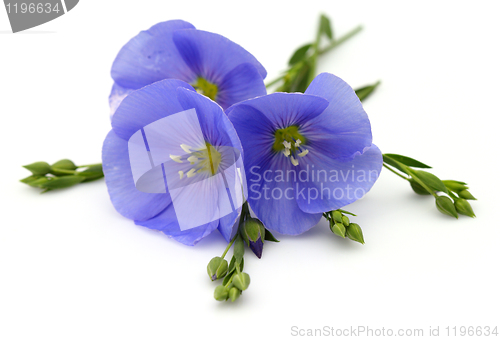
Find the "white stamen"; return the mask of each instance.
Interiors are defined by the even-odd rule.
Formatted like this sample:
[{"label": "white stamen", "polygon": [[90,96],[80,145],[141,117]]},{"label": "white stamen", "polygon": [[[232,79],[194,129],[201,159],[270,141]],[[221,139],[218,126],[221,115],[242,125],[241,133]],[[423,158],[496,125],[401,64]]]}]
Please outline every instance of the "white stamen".
[{"label": "white stamen", "polygon": [[295,144],[295,147],[299,147],[301,143],[301,141],[302,140],[298,139]]},{"label": "white stamen", "polygon": [[303,149],[305,150],[298,154],[299,157],[303,157],[307,155],[309,151],[307,149]]},{"label": "white stamen", "polygon": [[287,158],[290,154],[290,149],[284,149],[283,152],[283,153]]},{"label": "white stamen", "polygon": [[195,174],[196,169],[193,168],[187,172],[187,177],[189,178],[195,176],[196,172]]},{"label": "white stamen", "polygon": [[182,163],[181,156],[171,155],[168,156],[174,161],[178,163]]},{"label": "white stamen", "polygon": [[283,145],[286,147],[284,148],[290,149],[291,147],[291,143],[289,142],[284,140],[283,143]]},{"label": "white stamen", "polygon": [[295,166],[297,166],[299,164],[297,160],[292,156],[290,156],[291,163]]},{"label": "white stamen", "polygon": [[195,156],[193,155],[188,158],[187,159],[191,164],[195,164],[198,160],[199,159]]},{"label": "white stamen", "polygon": [[184,174],[184,172],[182,171],[178,171],[178,172],[181,180],[183,178]]},{"label": "white stamen", "polygon": [[192,147],[185,144],[181,144],[180,147],[187,153],[191,153],[191,150],[189,150],[193,148]]}]

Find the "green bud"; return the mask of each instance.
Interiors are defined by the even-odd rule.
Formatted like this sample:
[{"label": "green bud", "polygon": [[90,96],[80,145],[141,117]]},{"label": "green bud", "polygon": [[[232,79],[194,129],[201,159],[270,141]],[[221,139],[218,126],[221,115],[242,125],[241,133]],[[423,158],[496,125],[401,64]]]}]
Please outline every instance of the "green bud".
[{"label": "green bud", "polygon": [[235,275],[234,275],[232,283],[234,284],[234,286],[242,291],[247,289],[250,283],[250,278],[248,274],[243,272]]},{"label": "green bud", "polygon": [[436,199],[436,205],[438,210],[442,213],[453,217],[458,218],[458,215],[455,207],[452,201],[449,197],[445,196],[438,196]]},{"label": "green bud", "polygon": [[347,216],[343,216],[342,219],[342,224],[347,227],[348,225],[349,227],[350,222],[348,217]]},{"label": "green bud", "polygon": [[44,185],[51,180],[47,177],[40,177],[39,179],[29,182],[31,183],[26,183],[29,185],[33,187],[44,188]]},{"label": "green bud", "polygon": [[459,192],[458,193],[459,197],[468,200],[476,200],[476,198],[467,190],[463,190]]},{"label": "green bud", "polygon": [[55,177],[52,179],[41,185],[39,185],[39,187],[47,189],[58,189],[70,187],[79,183],[83,181],[85,178],[80,176],[74,175],[69,175],[67,176],[59,177]]},{"label": "green bud", "polygon": [[49,164],[45,162],[36,162],[31,164],[23,166],[23,167],[32,172],[33,175],[45,175],[51,171],[51,168]]},{"label": "green bud", "polygon": [[263,226],[261,221],[257,219],[253,218],[249,218],[244,222],[242,235],[244,239],[248,246],[250,241],[256,242],[260,237],[261,239],[261,224],[263,228]]},{"label": "green bud", "polygon": [[410,185],[414,192],[420,195],[431,195],[431,193],[430,193],[425,189],[417,182],[413,179],[410,179]]},{"label": "green bud", "polygon": [[226,286],[220,285],[216,287],[214,293],[214,298],[218,301],[226,301],[229,295],[229,290]]},{"label": "green bud", "polygon": [[459,193],[457,192],[468,189],[464,182],[460,182],[452,180],[444,180],[442,181],[449,190]]},{"label": "green bud", "polygon": [[360,243],[363,244],[365,243],[364,240],[362,231],[359,225],[355,223],[350,223],[348,227],[346,229],[346,236],[352,240]]},{"label": "green bud", "polygon": [[220,257],[216,257],[212,258],[207,266],[207,272],[211,280],[214,281],[223,277],[227,274],[228,268],[228,262],[224,259]]},{"label": "green bud", "polygon": [[469,202],[466,200],[462,198],[457,198],[459,199],[455,200],[455,207],[458,213],[464,215],[471,217],[475,217],[475,215],[471,206]]},{"label": "green bud", "polygon": [[241,290],[235,287],[232,287],[229,291],[229,298],[233,303],[241,294]]},{"label": "green bud", "polygon": [[346,229],[343,223],[333,223],[330,228],[333,233],[343,238],[345,238]]},{"label": "green bud", "polygon": [[76,165],[70,160],[68,159],[62,159],[52,164],[51,169],[51,173],[57,176],[64,176],[69,174],[66,172],[62,172],[56,170],[60,170],[73,171],[77,169]]},{"label": "green bud", "polygon": [[342,213],[337,210],[333,211],[332,215],[333,219],[337,222],[342,223],[342,217],[343,217]]},{"label": "green bud", "polygon": [[32,175],[20,180],[20,182],[30,185],[31,185],[31,183],[42,178],[43,178],[43,176],[33,175]]}]

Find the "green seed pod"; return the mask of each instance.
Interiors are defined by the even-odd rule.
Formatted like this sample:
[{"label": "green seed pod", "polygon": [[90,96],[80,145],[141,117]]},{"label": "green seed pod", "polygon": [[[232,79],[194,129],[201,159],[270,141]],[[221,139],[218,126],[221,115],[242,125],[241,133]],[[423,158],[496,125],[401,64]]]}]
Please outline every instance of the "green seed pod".
[{"label": "green seed pod", "polygon": [[215,257],[210,260],[210,261],[207,266],[207,272],[211,280],[214,281],[223,277],[227,274],[228,268],[228,262],[224,259],[220,257]]},{"label": "green seed pod", "polygon": [[337,210],[333,211],[332,215],[333,219],[337,222],[342,223],[342,217],[343,217],[342,213]]},{"label": "green seed pod", "polygon": [[229,298],[233,303],[241,294],[241,290],[235,287],[232,287],[229,291]]},{"label": "green seed pod", "polygon": [[459,193],[457,192],[468,189],[468,187],[462,182],[460,182],[452,180],[444,180],[442,181],[449,190]]},{"label": "green seed pod", "polygon": [[51,168],[49,164],[45,162],[36,162],[31,164],[23,166],[23,167],[32,172],[33,175],[45,175],[51,171]]},{"label": "green seed pod", "polygon": [[38,185],[42,188],[49,189],[58,189],[70,187],[79,183],[83,181],[85,177],[74,175],[69,175],[67,176],[59,177],[55,177],[42,185]]},{"label": "green seed pod", "polygon": [[233,277],[233,281],[232,282],[236,288],[240,289],[242,291],[246,290],[248,287],[250,283],[250,278],[248,274],[243,272],[238,274],[237,274]]},{"label": "green seed pod", "polygon": [[462,198],[458,198],[455,202],[454,204],[456,209],[459,214],[465,215],[471,217],[475,217],[475,215],[471,206],[469,202],[466,200]]},{"label": "green seed pod", "polygon": [[425,189],[417,182],[413,179],[410,179],[410,185],[414,192],[420,195],[431,195],[431,193],[430,193]]},{"label": "green seed pod", "polygon": [[468,200],[476,200],[476,198],[467,190],[463,190],[459,192],[458,193],[459,197]]},{"label": "green seed pod", "polygon": [[333,233],[343,238],[345,238],[346,229],[343,223],[333,223],[330,228]]},{"label": "green seed pod", "polygon": [[229,289],[226,287],[222,285],[220,285],[216,287],[214,293],[214,298],[218,301],[226,301],[229,295]]},{"label": "green seed pod", "polygon": [[452,201],[449,197],[445,196],[438,196],[436,199],[436,206],[438,210],[442,213],[453,217],[458,218],[458,215],[455,207]]},{"label": "green seed pod", "polygon": [[362,231],[359,225],[355,223],[351,223],[346,229],[346,236],[352,240],[360,243],[363,244],[365,243]]},{"label": "green seed pod", "polygon": [[[55,174],[53,175],[59,176],[72,175],[67,172],[64,171],[73,171],[77,169],[76,165],[70,160],[68,159],[62,159],[51,165],[51,169],[50,173]],[[57,171],[59,170],[65,170],[63,171]]]},{"label": "green seed pod", "polygon": [[347,227],[348,225],[349,227],[350,221],[348,217],[344,215],[342,218],[342,221],[343,225]]}]

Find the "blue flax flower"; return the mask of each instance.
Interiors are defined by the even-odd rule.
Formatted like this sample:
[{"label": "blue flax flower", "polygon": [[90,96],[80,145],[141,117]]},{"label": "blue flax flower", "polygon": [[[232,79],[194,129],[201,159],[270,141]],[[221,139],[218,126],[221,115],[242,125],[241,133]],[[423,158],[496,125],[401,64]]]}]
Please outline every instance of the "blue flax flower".
[{"label": "blue flax flower", "polygon": [[184,81],[192,85],[198,92],[203,94],[215,101],[224,109],[238,102],[266,94],[266,90],[263,80],[266,76],[266,70],[253,56],[239,45],[220,35],[195,29],[190,23],[180,20],[172,20],[155,24],[149,30],[141,32],[122,47],[113,63],[111,73],[114,83],[109,99],[112,115],[123,98],[133,91],[163,79],[176,79]]},{"label": "blue flax flower", "polygon": [[218,228],[228,242],[245,196],[246,186],[242,164],[242,147],[235,130],[220,106],[205,96],[198,93],[187,83],[171,79],[157,82],[131,93],[123,100],[112,118],[112,129],[104,141],[102,153],[103,168],[110,198],[116,210],[124,216],[134,220],[136,224],[160,231],[186,245],[193,245]]},{"label": "blue flax flower", "polygon": [[276,93],[241,102],[233,106],[226,111],[240,137],[245,153],[244,165],[247,173],[248,193],[248,201],[258,218],[262,220],[266,227],[280,233],[294,235],[303,233],[318,223],[323,212],[340,208],[357,200],[369,191],[378,177],[382,164],[381,152],[372,142],[371,126],[366,113],[352,88],[339,78],[331,74],[324,73],[317,76],[304,94],[298,93]]}]

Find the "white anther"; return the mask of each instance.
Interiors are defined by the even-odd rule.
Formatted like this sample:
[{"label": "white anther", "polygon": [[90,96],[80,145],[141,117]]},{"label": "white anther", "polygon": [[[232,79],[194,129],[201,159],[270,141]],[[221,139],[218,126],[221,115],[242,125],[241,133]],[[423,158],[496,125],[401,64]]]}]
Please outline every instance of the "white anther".
[{"label": "white anther", "polygon": [[185,144],[181,144],[180,147],[187,153],[191,153],[191,150],[189,150],[193,148],[192,147]]},{"label": "white anther", "polygon": [[182,171],[178,171],[178,172],[181,180],[183,178],[184,174],[184,172]]},{"label": "white anther", "polygon": [[195,164],[198,160],[199,159],[195,156],[193,155],[188,158],[187,159],[191,164]]},{"label": "white anther", "polygon": [[303,149],[305,150],[298,154],[299,157],[303,157],[307,155],[309,151],[307,149]]},{"label": "white anther", "polygon": [[291,163],[295,166],[297,166],[299,164],[297,160],[292,156],[290,156]]},{"label": "white anther", "polygon": [[299,138],[295,143],[295,147],[299,147],[301,143],[301,141]]},{"label": "white anther", "polygon": [[181,156],[171,155],[168,156],[174,161],[178,163],[182,163]]},{"label": "white anther", "polygon": [[287,141],[283,141],[283,146],[284,144],[285,148],[290,149],[291,147],[291,143]]},{"label": "white anther", "polygon": [[287,158],[290,154],[290,149],[284,149],[283,152],[283,153]]},{"label": "white anther", "polygon": [[189,178],[195,176],[196,172],[195,174],[196,169],[193,168],[187,172],[187,177]]}]

